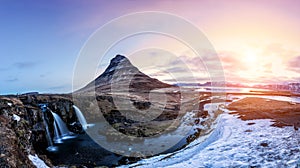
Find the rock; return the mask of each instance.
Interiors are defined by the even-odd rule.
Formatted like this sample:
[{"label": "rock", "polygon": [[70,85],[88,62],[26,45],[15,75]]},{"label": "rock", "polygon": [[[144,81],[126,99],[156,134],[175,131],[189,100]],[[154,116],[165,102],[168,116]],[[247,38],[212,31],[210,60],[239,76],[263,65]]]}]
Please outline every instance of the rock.
[{"label": "rock", "polygon": [[37,123],[34,125],[32,130],[36,132],[43,131],[44,131],[44,126],[42,122],[38,122],[40,123]]},{"label": "rock", "polygon": [[294,124],[294,130],[298,130],[298,126],[297,128],[296,124]]},{"label": "rock", "polygon": [[69,125],[69,130],[74,133],[79,134],[83,134],[84,132],[84,131],[81,124],[79,123],[81,122],[74,122]]},{"label": "rock", "polygon": [[268,147],[268,143],[262,142],[260,145],[260,146],[267,147]]},{"label": "rock", "polygon": [[[24,114],[26,110],[22,104],[14,98],[13,99],[0,97],[0,103],[1,105],[5,104],[8,105],[0,108],[1,110],[0,121],[1,119],[0,132],[0,153],[1,151],[0,167],[22,167],[23,165],[27,165],[27,167],[34,167],[30,161],[26,156],[28,151],[31,151],[31,144],[29,140],[31,136],[31,132],[28,126],[26,121],[21,120],[22,115]],[[10,106],[3,102],[7,102],[8,100],[13,104]],[[18,122],[18,124],[15,123]]]},{"label": "rock", "polygon": [[149,108],[151,104],[151,102],[145,101],[134,101],[133,104],[137,109],[144,110]]},{"label": "rock", "polygon": [[63,114],[62,118],[64,118],[66,123],[76,122],[77,120],[76,115],[70,115],[70,110],[73,103],[69,95],[41,95],[35,94],[33,95],[9,96],[0,96],[0,153],[1,151],[0,167],[22,167],[25,165],[30,168],[35,167],[28,157],[27,155],[36,156],[44,160],[49,167],[53,166],[51,162],[45,154],[48,146],[45,134],[45,130],[42,118],[43,111],[37,106],[41,103],[49,104],[56,109],[59,114]]}]

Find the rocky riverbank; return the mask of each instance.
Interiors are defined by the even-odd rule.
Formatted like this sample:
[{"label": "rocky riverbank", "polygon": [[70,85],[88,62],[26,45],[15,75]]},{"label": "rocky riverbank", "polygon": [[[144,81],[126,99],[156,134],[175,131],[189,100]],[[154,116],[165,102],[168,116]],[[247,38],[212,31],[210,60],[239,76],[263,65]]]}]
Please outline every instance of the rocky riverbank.
[{"label": "rocky riverbank", "polygon": [[[84,133],[73,108],[74,103],[82,108],[83,113],[89,123],[100,122],[98,117],[102,116],[117,130],[122,133],[136,137],[149,137],[161,134],[162,132],[174,130],[180,123],[176,122],[176,118],[184,115],[186,111],[199,110],[196,116],[204,117],[208,114],[201,110],[203,105],[199,106],[199,94],[191,94],[184,99],[180,100],[180,93],[170,90],[166,92],[166,104],[161,104],[162,93],[154,93],[156,98],[150,102],[149,97],[141,95],[132,94],[128,95],[119,93],[115,95],[104,94],[93,97],[86,96],[79,104],[74,102],[71,95],[59,95],[55,94],[51,95],[35,94],[8,96],[0,96],[0,103],[1,155],[0,166],[17,167],[25,165],[28,167],[36,167],[29,159],[29,155],[33,156],[37,155],[40,158],[50,167],[54,165],[81,165],[80,162],[84,165],[108,165],[104,159],[97,159],[97,151],[106,157],[110,156],[116,158],[115,165],[122,164],[126,158],[120,157],[106,151],[99,147],[88,138],[82,138],[89,141],[81,143],[79,138],[74,144],[78,143],[82,147],[71,148],[70,143],[66,143],[71,154],[66,161],[59,158],[60,154],[53,154],[46,150],[49,145],[49,141],[47,141],[45,125],[42,115],[46,116],[50,134],[52,138],[55,136],[53,124],[54,120],[50,112],[44,113],[39,106],[42,104],[46,104],[48,108],[59,116],[67,126],[69,130],[78,135]],[[132,107],[132,109],[125,109],[128,113],[126,114],[134,116],[141,110],[147,110],[151,105],[154,113],[155,109],[161,112],[158,116],[154,116],[156,119],[145,122],[141,122],[128,119],[123,113],[120,113],[121,109],[114,104],[114,96],[121,98],[125,104],[123,107]],[[85,156],[90,153],[94,153],[95,157],[86,158]],[[190,135],[187,140],[188,142],[192,141]],[[96,99],[95,103],[90,99]],[[81,158],[80,161],[74,158]],[[95,145],[92,148],[91,144]],[[92,152],[93,149],[97,149]]]}]

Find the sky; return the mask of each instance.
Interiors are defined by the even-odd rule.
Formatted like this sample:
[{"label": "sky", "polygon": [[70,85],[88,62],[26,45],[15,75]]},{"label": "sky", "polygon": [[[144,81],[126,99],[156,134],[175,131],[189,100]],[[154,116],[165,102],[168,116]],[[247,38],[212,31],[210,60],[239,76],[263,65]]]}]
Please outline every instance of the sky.
[{"label": "sky", "polygon": [[[128,56],[132,63],[150,75],[166,82],[180,81],[185,82],[203,82],[209,79],[210,74],[207,70],[207,65],[216,63],[209,61],[211,57],[220,59],[226,81],[240,83],[268,83],[299,82],[300,76],[300,35],[300,0],[254,0],[250,1],[242,0],[204,0],[172,1],[168,0],[140,1],[133,0],[91,1],[68,0],[47,2],[28,0],[23,1],[9,0],[1,0],[0,5],[0,44],[1,57],[0,74],[0,94],[13,94],[34,91],[45,93],[62,93],[71,92],[73,88],[74,71],[78,63],[78,59],[84,46],[95,32],[115,19],[131,13],[149,11],[165,12],[186,20],[200,30],[207,38],[207,43],[214,47],[214,52],[201,53],[200,55],[171,35],[153,34],[138,34],[119,41],[107,51],[105,55],[98,55],[99,60],[95,60],[99,66],[91,73],[94,78],[102,72],[116,54],[122,54]],[[147,20],[142,20],[133,25],[120,24],[108,34],[113,36],[115,32],[121,31],[126,27],[137,27],[144,24]],[[80,88],[90,81],[84,80],[76,88]]]}]

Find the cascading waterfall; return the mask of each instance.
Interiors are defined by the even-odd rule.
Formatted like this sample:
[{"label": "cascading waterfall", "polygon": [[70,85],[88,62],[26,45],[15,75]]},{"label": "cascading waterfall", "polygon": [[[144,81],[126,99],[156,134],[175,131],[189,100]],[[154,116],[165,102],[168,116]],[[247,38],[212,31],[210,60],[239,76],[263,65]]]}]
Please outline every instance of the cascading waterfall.
[{"label": "cascading waterfall", "polygon": [[51,136],[49,129],[48,124],[46,120],[45,115],[47,110],[46,105],[42,104],[43,105],[40,105],[43,112],[42,117],[46,132],[46,137],[48,144],[47,150],[53,152],[53,151],[57,151],[57,147],[53,145],[52,139]]},{"label": "cascading waterfall", "polygon": [[55,121],[53,122],[54,128],[54,142],[57,143],[62,143],[62,141],[61,137],[59,133],[58,127]]},{"label": "cascading waterfall", "polygon": [[77,117],[79,121],[82,126],[83,129],[85,130],[90,127],[94,125],[95,124],[88,124],[83,114],[79,108],[74,105],[73,106],[73,107],[77,116]]},{"label": "cascading waterfall", "polygon": [[76,137],[73,132],[69,131],[66,125],[60,117],[59,115],[53,112],[49,109],[49,110],[52,114],[54,118],[54,124],[53,122],[54,130],[54,137],[53,139],[55,143],[62,143],[62,140],[71,139]]},{"label": "cascading waterfall", "polygon": [[[40,104],[40,107],[43,113],[42,116],[43,121],[45,128],[46,133],[46,137],[48,144],[47,150],[50,152],[54,152],[58,151],[58,146],[55,146],[54,143],[56,144],[63,143],[63,140],[72,139],[77,137],[73,132],[69,131],[69,130],[64,122],[59,115],[55,113],[48,108],[46,104]],[[48,110],[49,111],[50,111],[54,119],[53,124],[54,134],[52,139],[51,134],[51,133],[48,125],[49,121],[46,114]]]}]

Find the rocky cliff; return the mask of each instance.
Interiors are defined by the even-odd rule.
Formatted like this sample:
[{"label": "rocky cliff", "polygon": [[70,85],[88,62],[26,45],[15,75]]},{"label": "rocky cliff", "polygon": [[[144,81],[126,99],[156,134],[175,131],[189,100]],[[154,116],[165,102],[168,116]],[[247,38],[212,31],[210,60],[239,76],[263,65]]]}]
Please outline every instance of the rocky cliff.
[{"label": "rocky cliff", "polygon": [[[47,153],[46,148],[49,146],[46,138],[45,127],[43,123],[42,116],[43,114],[38,104],[45,103],[54,111],[61,116],[66,123],[76,122],[77,120],[72,108],[72,101],[70,96],[66,95],[19,95],[17,96],[0,96],[0,154],[1,152],[0,161],[0,167],[35,167],[29,159],[28,156],[38,154],[38,156],[44,160],[48,166],[53,166],[51,162],[47,157]],[[51,117],[49,117],[50,121]]]}]

